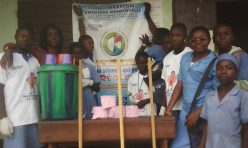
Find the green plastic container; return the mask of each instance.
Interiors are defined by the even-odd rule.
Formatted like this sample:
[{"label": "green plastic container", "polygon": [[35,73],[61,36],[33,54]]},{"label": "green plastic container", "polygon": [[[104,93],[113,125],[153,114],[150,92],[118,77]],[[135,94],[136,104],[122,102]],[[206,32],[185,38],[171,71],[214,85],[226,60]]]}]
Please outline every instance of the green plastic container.
[{"label": "green plastic container", "polygon": [[67,64],[63,64],[59,65],[44,65],[38,70],[39,80],[40,100],[41,98],[40,104],[41,102],[41,114],[42,120],[60,120],[73,119],[77,117],[78,87],[78,67]]}]

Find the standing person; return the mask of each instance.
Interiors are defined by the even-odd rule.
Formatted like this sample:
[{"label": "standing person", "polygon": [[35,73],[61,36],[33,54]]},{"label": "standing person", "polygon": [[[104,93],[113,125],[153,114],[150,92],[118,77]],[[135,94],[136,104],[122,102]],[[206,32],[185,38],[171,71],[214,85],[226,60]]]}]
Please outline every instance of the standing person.
[{"label": "standing person", "polygon": [[[85,62],[83,64],[83,72],[82,70],[83,77],[82,81],[83,85],[83,118],[87,119],[91,119],[93,114],[92,113],[93,106],[96,106],[96,101],[94,93],[94,91],[98,92],[100,89],[99,85],[100,83],[100,79],[98,74],[94,66]],[[70,44],[69,50],[73,57],[76,58],[76,63],[78,63],[78,60],[83,58],[85,53],[84,52],[83,47],[80,43],[76,42]]]},{"label": "standing person", "polygon": [[230,24],[222,23],[223,24],[218,24],[214,29],[213,34],[213,38],[215,45],[215,51],[217,55],[222,55],[220,54],[227,53],[232,54],[237,58],[239,65],[239,74],[238,78],[236,82],[240,87],[248,92],[248,63],[248,54],[245,52],[239,47],[233,46],[233,43],[235,39],[233,29]]},{"label": "standing person", "polygon": [[[163,105],[164,107],[164,100],[165,92],[164,94],[165,87],[165,83],[161,76],[163,65],[163,60],[166,55],[171,51],[171,38],[170,31],[166,28],[157,28],[150,15],[151,7],[150,3],[145,2],[147,3],[144,3],[145,7],[144,15],[147,21],[150,31],[153,35],[152,39],[152,43],[151,44],[148,37],[146,34],[141,37],[142,44],[139,50],[140,51],[144,51],[152,58],[155,63],[152,65],[153,70],[152,74],[153,80],[154,99],[157,107],[157,114],[163,115],[162,114],[164,113],[160,112],[161,109]],[[145,80],[145,81],[148,86],[148,78],[149,80],[148,76]]]},{"label": "standing person", "polygon": [[[60,53],[65,52],[64,50],[63,52],[63,37],[62,32],[57,26],[53,25],[48,25],[43,28],[40,34],[40,49],[45,51],[45,54],[40,57],[44,60],[45,60],[45,55],[49,53],[50,54],[54,54],[56,55]],[[35,52],[32,54],[36,55],[39,54]],[[45,63],[43,62],[42,62],[43,65]]]},{"label": "standing person", "polygon": [[[190,148],[190,142],[188,133],[187,128],[194,128],[194,127],[199,119],[203,102],[204,102],[206,93],[213,89],[215,85],[215,67],[211,70],[207,80],[199,96],[197,97],[195,105],[192,112],[189,114],[190,109],[192,101],[197,89],[200,82],[209,64],[216,56],[208,49],[208,47],[210,40],[210,35],[208,29],[205,27],[199,26],[192,29],[190,33],[190,41],[191,47],[193,51],[185,54],[183,56],[180,63],[180,67],[178,77],[178,81],[175,87],[170,100],[165,114],[172,115],[172,110],[176,103],[178,99],[182,96],[182,108],[179,117],[177,125],[176,137],[172,143],[171,148]],[[192,141],[195,142],[200,142],[198,141]]]},{"label": "standing person", "polygon": [[[216,67],[217,77],[220,83],[220,85],[217,89],[210,92],[206,95],[206,99],[201,113],[201,117],[208,121],[205,130],[202,143],[202,148],[248,148],[248,106],[248,92],[241,89],[235,84],[234,80],[236,80],[238,75],[238,71],[239,65],[237,59],[233,55],[229,54],[223,54],[219,56]],[[243,135],[241,135],[241,129],[243,129]]]},{"label": "standing person", "polygon": [[151,7],[150,3],[146,2],[147,3],[144,3],[145,8],[144,15],[147,21],[149,29],[153,36],[152,39],[152,43],[150,43],[149,38],[146,34],[142,35],[142,37],[140,37],[142,44],[139,50],[140,51],[144,51],[153,59],[155,63],[158,62],[162,63],[164,58],[171,50],[171,44],[170,31],[166,28],[157,28],[150,15]]},{"label": "standing person", "polygon": [[[94,41],[92,37],[91,36],[86,34],[85,26],[84,21],[84,16],[79,4],[74,4],[73,6],[73,10],[76,15],[77,15],[78,19],[78,24],[80,35],[78,41],[83,47],[84,52],[85,54],[83,58],[84,58],[84,62],[94,66],[96,70],[97,68],[96,58],[94,56]],[[98,98],[95,91],[94,93],[93,91],[96,100],[95,100],[97,105],[99,106],[100,104],[99,96]]]},{"label": "standing person", "polygon": [[[81,44],[83,49],[84,55],[83,60],[84,58],[84,62],[91,65],[97,70],[96,58],[94,56],[94,42],[91,36],[87,35],[81,35],[79,38],[78,42]],[[95,100],[95,101],[98,107],[100,105],[100,101],[97,96],[96,93],[96,91],[93,92]]]},{"label": "standing person", "polygon": [[93,38],[89,35],[86,34],[85,26],[84,21],[84,17],[81,7],[80,9],[80,4],[74,4],[73,6],[73,10],[76,15],[77,15],[78,19],[78,24],[80,35],[78,42],[83,45],[83,48],[85,52],[84,59],[84,61],[96,67],[97,69],[96,60],[93,54],[94,48],[94,42]]},{"label": "standing person", "polygon": [[171,41],[170,32],[168,29],[164,28],[157,28],[154,33],[152,38],[152,42],[151,44],[148,37],[146,34],[141,37],[142,44],[139,50],[140,51],[144,51],[152,58],[154,62],[157,62],[162,63],[162,62],[164,58],[171,50]]},{"label": "standing person", "polygon": [[[169,30],[165,28],[158,28],[154,31],[156,32],[153,34],[152,44],[150,43],[149,42],[148,36],[146,34],[141,37],[143,38],[139,38],[142,40],[142,45],[138,51],[139,52],[145,52],[149,55],[148,56],[152,58],[155,63],[153,65],[153,70],[152,74],[153,80],[154,99],[157,106],[157,111],[158,115],[160,112],[160,108],[164,105],[163,100],[165,93],[164,95],[165,83],[161,76],[163,65],[163,60],[167,53],[168,54],[171,50],[171,46],[170,48],[171,42],[170,44],[171,39]],[[145,81],[148,86],[148,78],[149,80],[148,76],[145,80]]]},{"label": "standing person", "polygon": [[83,49],[85,54],[84,57],[83,56],[85,62],[92,65],[96,68],[97,68],[96,61],[96,60],[94,56],[94,42],[91,36],[87,35],[81,35],[79,38],[78,42],[82,45]]},{"label": "standing person", "polygon": [[216,25],[213,31],[213,41],[215,46],[215,50],[214,51],[216,55],[220,55],[224,53],[228,53],[232,54],[236,52],[238,53],[239,52],[243,49],[239,48],[241,47],[233,46],[233,43],[235,39],[233,30],[231,26],[231,25],[225,23],[221,23]]},{"label": "standing person", "polygon": [[[30,52],[33,56],[37,58],[40,64],[43,65],[45,62],[45,58],[46,54],[58,54],[62,52],[63,44],[63,36],[61,31],[57,26],[53,25],[49,25],[45,27],[44,27],[41,32],[40,35],[40,48],[31,48]],[[12,66],[13,60],[13,49],[17,46],[13,43],[7,43],[6,45],[5,43],[4,50],[5,54],[2,56],[1,61],[1,66],[4,68],[11,66]]]},{"label": "standing person", "polygon": [[[162,31],[160,37],[158,38],[161,38],[161,45],[163,50],[167,55],[171,50],[171,44],[170,31],[168,29],[164,28],[157,28],[157,27],[153,21],[150,15],[151,8],[151,4],[147,2],[144,3],[145,7],[144,15],[147,21],[149,29],[152,34],[152,35],[156,35],[158,30],[158,32]],[[145,45],[147,47],[151,46],[150,45],[149,41],[148,36],[144,35],[143,37],[142,35],[142,45],[144,49]]]},{"label": "standing person", "polygon": [[[181,23],[177,23],[173,24],[170,30],[172,42],[172,47],[173,51],[172,51],[164,58],[163,63],[163,68],[161,78],[164,79],[165,83],[166,83],[165,87],[165,91],[166,95],[165,102],[169,103],[174,89],[177,83],[177,76],[179,72],[181,59],[184,54],[189,52],[193,50],[192,49],[188,47],[186,47],[187,34],[187,30],[185,25]],[[175,105],[172,110],[173,116],[175,117],[176,121],[178,120],[181,108],[181,98],[179,98],[179,99]],[[166,107],[169,104],[165,104]]]},{"label": "standing person", "polygon": [[[39,64],[36,58],[33,57],[30,53],[31,46],[32,40],[32,31],[27,27],[19,27],[16,32],[15,36],[16,42],[16,47],[13,51],[13,66],[5,69],[0,67],[0,108],[1,112],[0,117],[0,131],[4,136],[4,148],[39,148],[38,127],[37,123],[39,118],[39,110],[37,86],[37,69],[39,68]],[[0,55],[2,58],[3,53]]]},{"label": "standing person", "polygon": [[148,87],[146,83],[144,82],[144,78],[146,78],[148,73],[148,64],[147,66],[148,61],[148,57],[147,53],[143,52],[144,51],[140,51],[136,53],[135,60],[136,64],[138,68],[138,71],[132,74],[128,81],[128,86],[129,102],[134,105],[137,105],[139,109],[139,115],[142,116],[149,116],[151,111],[150,104],[150,97]]}]

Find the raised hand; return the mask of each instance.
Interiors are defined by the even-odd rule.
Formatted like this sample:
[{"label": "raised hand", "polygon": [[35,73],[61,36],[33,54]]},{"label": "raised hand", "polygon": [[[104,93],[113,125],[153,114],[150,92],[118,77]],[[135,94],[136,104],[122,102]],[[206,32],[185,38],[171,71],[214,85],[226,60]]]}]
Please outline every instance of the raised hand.
[{"label": "raised hand", "polygon": [[81,9],[79,4],[74,4],[73,7],[74,12],[76,13],[78,17],[83,16]]},{"label": "raised hand", "polygon": [[141,43],[147,45],[145,46],[150,46],[151,44],[149,40],[149,38],[147,34],[144,34],[144,36],[143,34],[141,38],[140,36],[140,40],[143,42]]}]

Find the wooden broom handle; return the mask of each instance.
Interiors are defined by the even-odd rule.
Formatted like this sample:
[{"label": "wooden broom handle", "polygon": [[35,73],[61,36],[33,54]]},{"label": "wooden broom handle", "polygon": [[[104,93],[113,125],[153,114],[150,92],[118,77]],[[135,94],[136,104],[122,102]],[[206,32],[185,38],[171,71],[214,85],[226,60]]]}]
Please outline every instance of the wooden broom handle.
[{"label": "wooden broom handle", "polygon": [[119,118],[120,134],[120,147],[123,148],[125,147],[124,138],[124,132],[123,117],[123,106],[122,101],[123,103],[122,96],[122,88],[121,84],[122,86],[121,79],[121,63],[120,59],[117,59],[117,70],[118,86],[118,94],[119,110]]},{"label": "wooden broom handle", "polygon": [[82,104],[83,100],[81,99],[83,99],[82,94],[83,96],[82,92],[83,94],[82,90],[83,92],[82,85],[82,74],[83,64],[83,60],[81,59],[79,60],[78,77],[78,146],[79,148],[83,148],[83,125],[82,127],[83,123],[83,102]]},{"label": "wooden broom handle", "polygon": [[148,70],[149,84],[149,88],[150,100],[151,116],[151,122],[152,138],[152,148],[156,148],[156,142],[155,127],[155,119],[154,114],[155,116],[154,109],[154,103],[153,92],[153,88],[152,73],[152,64],[150,56],[148,59]]},{"label": "wooden broom handle", "polygon": [[72,62],[75,67],[76,64],[76,60],[73,56],[73,62]]}]

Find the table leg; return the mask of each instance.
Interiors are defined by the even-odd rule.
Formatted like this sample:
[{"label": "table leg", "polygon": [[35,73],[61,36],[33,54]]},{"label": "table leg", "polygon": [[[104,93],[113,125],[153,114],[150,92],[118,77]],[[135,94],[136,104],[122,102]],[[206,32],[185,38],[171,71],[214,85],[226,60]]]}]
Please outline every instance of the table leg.
[{"label": "table leg", "polygon": [[167,139],[164,139],[161,141],[160,148],[168,148],[168,140]]},{"label": "table leg", "polygon": [[55,144],[49,143],[48,146],[48,148],[55,148],[54,145]]}]

